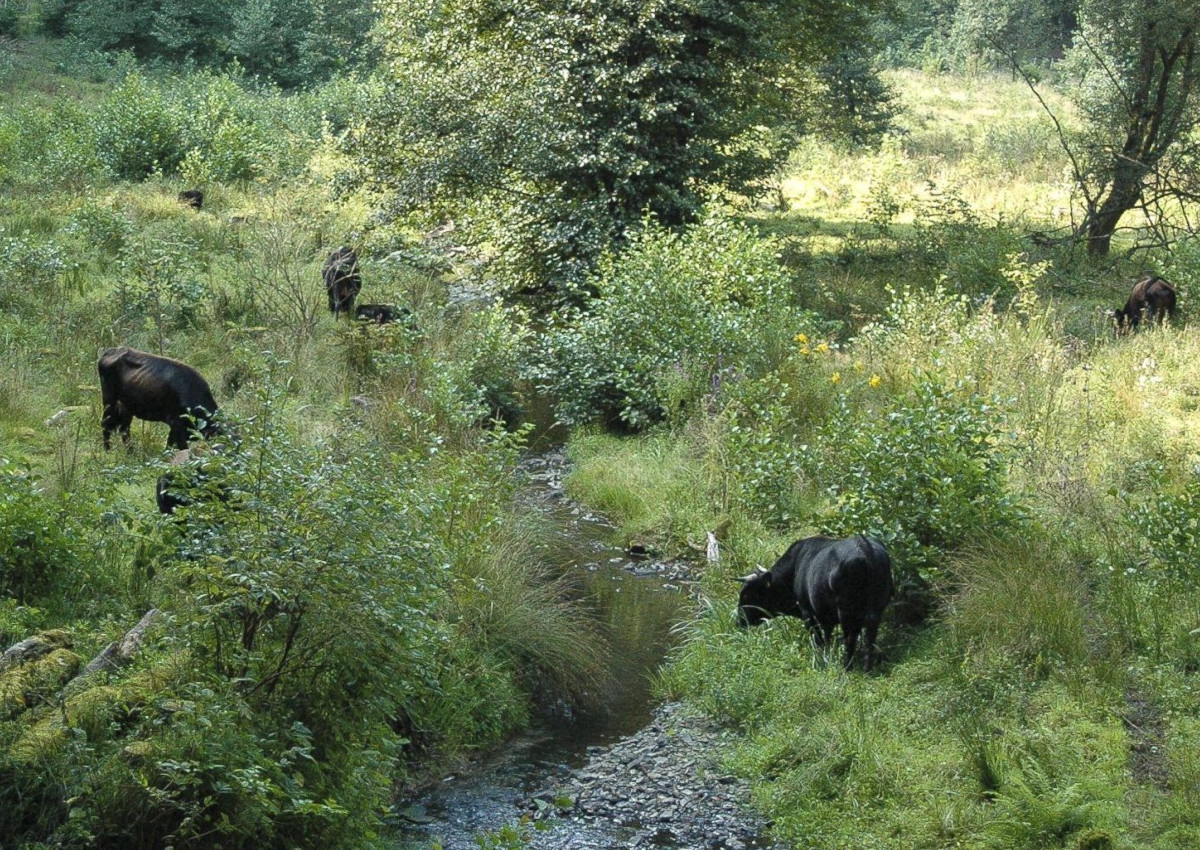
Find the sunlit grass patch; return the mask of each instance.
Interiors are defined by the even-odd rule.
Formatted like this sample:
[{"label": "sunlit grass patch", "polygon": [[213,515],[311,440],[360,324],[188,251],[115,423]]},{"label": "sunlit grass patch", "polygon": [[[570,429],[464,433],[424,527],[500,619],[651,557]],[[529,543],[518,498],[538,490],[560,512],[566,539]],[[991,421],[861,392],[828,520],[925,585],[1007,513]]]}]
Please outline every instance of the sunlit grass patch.
[{"label": "sunlit grass patch", "polygon": [[573,469],[566,483],[568,494],[594,508],[620,526],[622,535],[633,538],[651,531],[670,531],[675,538],[702,535],[707,514],[704,483],[696,461],[691,456],[686,442],[675,439],[667,432],[631,439],[624,439],[593,432],[577,434],[570,446]]}]

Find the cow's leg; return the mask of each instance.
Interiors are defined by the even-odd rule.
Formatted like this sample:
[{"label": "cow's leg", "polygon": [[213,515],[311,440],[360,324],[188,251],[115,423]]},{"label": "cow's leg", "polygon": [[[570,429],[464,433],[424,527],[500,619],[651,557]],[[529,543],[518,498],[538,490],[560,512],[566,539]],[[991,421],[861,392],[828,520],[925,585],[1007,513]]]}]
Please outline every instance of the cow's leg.
[{"label": "cow's leg", "polygon": [[876,642],[877,634],[880,625],[878,619],[869,619],[865,625],[865,649],[864,672],[870,672],[878,655],[878,650]]},{"label": "cow's leg", "polygon": [[168,447],[178,450],[184,450],[188,448],[188,441],[190,426],[188,418],[177,418],[170,421],[170,430],[167,443]]},{"label": "cow's leg", "polygon": [[863,625],[861,618],[849,616],[842,612],[840,618],[845,646],[843,665],[844,669],[849,670],[852,664],[854,654],[856,650],[860,631]]},{"label": "cow's leg", "polygon": [[116,428],[111,411],[106,407],[102,415],[103,446],[105,450],[111,450],[111,433]]},{"label": "cow's leg", "polygon": [[111,448],[111,435],[114,430],[121,434],[123,444],[128,445],[131,439],[130,430],[132,415],[125,412],[119,403],[106,407],[102,416],[103,444],[106,450]]}]

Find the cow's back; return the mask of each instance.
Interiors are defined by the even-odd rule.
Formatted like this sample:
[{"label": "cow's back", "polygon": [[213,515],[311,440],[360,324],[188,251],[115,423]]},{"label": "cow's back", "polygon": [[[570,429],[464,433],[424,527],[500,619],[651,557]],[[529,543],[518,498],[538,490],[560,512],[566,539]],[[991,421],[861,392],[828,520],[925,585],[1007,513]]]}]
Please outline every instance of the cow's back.
[{"label": "cow's back", "polygon": [[197,370],[179,361],[126,347],[104,350],[98,362],[102,391],[105,403],[118,402],[138,418],[161,421],[165,419],[202,408],[209,413],[215,413],[218,408],[208,383]]},{"label": "cow's back", "polygon": [[879,618],[891,599],[893,587],[890,558],[884,547],[877,541],[861,535],[850,539],[811,538],[812,544],[797,566],[796,591],[823,622],[836,621],[839,611],[853,610],[868,618]]}]

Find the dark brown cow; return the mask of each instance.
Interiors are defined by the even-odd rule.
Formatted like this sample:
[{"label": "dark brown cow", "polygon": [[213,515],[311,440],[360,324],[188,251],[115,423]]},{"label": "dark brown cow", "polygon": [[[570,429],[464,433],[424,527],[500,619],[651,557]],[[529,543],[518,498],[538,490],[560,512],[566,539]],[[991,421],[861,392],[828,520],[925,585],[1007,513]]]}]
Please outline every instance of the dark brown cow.
[{"label": "dark brown cow", "polygon": [[178,201],[191,207],[196,210],[200,210],[202,206],[204,196],[201,190],[186,190],[179,192],[177,197]]},{"label": "dark brown cow", "polygon": [[1113,316],[1119,332],[1135,329],[1142,319],[1143,315],[1152,322],[1162,324],[1168,317],[1173,318],[1176,311],[1177,294],[1174,285],[1159,276],[1147,274],[1136,282],[1124,307],[1114,311]]},{"label": "dark brown cow", "polygon": [[112,431],[119,431],[125,444],[129,442],[131,421],[135,417],[150,421],[166,422],[170,427],[167,446],[180,450],[188,448],[189,431],[196,426],[206,438],[218,432],[212,417],[219,410],[208,384],[198,371],[184,363],[126,347],[105,349],[98,361],[103,407],[102,421],[104,446],[109,449]]},{"label": "dark brown cow", "polygon": [[775,616],[784,615],[801,618],[812,632],[819,646],[824,647],[831,641],[834,629],[840,625],[845,643],[844,668],[850,669],[860,632],[865,629],[865,648],[864,671],[870,671],[877,653],[875,642],[882,615],[892,597],[894,589],[890,556],[880,541],[858,534],[854,538],[838,539],[820,536],[806,538],[793,543],[770,570],[762,570],[740,579],[743,585],[736,608],[740,627],[753,626]]},{"label": "dark brown cow", "polygon": [[356,254],[350,247],[342,246],[330,254],[323,264],[322,271],[323,281],[327,291],[329,309],[334,315],[335,319],[343,313],[349,314],[353,311],[355,299],[361,289],[362,284],[358,266],[358,259]]},{"label": "dark brown cow", "polygon": [[357,319],[376,323],[381,325],[401,321],[407,325],[412,325],[412,312],[406,308],[387,304],[360,304],[355,309],[355,315]]}]

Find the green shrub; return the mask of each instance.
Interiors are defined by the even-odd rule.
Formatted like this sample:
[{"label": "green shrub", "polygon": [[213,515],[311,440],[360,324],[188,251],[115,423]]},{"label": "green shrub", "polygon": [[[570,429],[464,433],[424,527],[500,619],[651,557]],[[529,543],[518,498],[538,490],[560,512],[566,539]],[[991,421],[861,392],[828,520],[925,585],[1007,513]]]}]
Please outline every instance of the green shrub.
[{"label": "green shrub", "polygon": [[30,475],[16,471],[4,459],[0,459],[0,595],[9,596],[26,605],[60,590],[81,564],[87,543],[84,530],[76,525],[65,504],[41,492]]},{"label": "green shrub", "polygon": [[76,234],[86,241],[87,245],[115,257],[122,253],[134,233],[135,228],[133,223],[128,217],[109,207],[103,206],[93,201],[89,201],[72,213],[66,228],[66,232]]},{"label": "green shrub", "polygon": [[285,136],[260,111],[264,105],[279,98],[266,90],[253,95],[242,89],[238,78],[203,74],[188,75],[171,95],[179,101],[186,116],[181,144],[187,153],[181,161],[181,172],[191,185],[201,185],[217,181],[233,183],[248,181],[261,174],[274,171],[275,140]]},{"label": "green shrub", "polygon": [[978,396],[961,383],[948,386],[936,377],[922,374],[910,393],[890,409],[864,420],[847,407],[835,416],[817,444],[816,461],[819,479],[827,483],[836,503],[823,524],[832,534],[872,533],[885,542],[896,561],[901,581],[918,576],[927,580],[943,576],[945,554],[985,535],[1009,529],[1020,521],[1024,513],[1006,487],[1007,458],[1004,408],[998,400]]},{"label": "green shrub", "polygon": [[22,177],[52,184],[61,183],[81,184],[92,180],[106,172],[104,153],[100,150],[97,140],[98,126],[89,108],[77,103],[58,100],[47,113],[36,113],[23,127],[25,134],[25,160],[29,165],[23,172]]},{"label": "green shrub", "polygon": [[732,375],[759,374],[780,358],[804,319],[791,297],[775,243],[728,219],[712,216],[680,235],[649,223],[620,254],[606,256],[592,282],[597,293],[585,303],[585,312],[549,329],[532,373],[555,400],[559,421],[576,425],[598,419],[634,430],[695,408],[699,401]]},{"label": "green shrub", "polygon": [[18,35],[21,21],[21,10],[16,4],[0,7],[0,36],[7,37],[14,37]]},{"label": "green shrub", "polygon": [[62,298],[64,281],[75,280],[78,264],[68,258],[66,251],[53,241],[36,237],[28,233],[12,235],[0,228],[0,278],[18,284],[0,287],[0,308],[11,309],[23,305],[28,306]]},{"label": "green shrub", "polygon": [[991,296],[1004,303],[1016,293],[1002,271],[1006,266],[1009,256],[1022,250],[1021,232],[1003,222],[987,223],[954,187],[941,189],[930,183],[926,194],[913,199],[914,223],[911,240],[905,240],[903,252],[916,269],[925,273],[933,272],[929,282],[938,281],[952,291],[966,295],[977,301]]},{"label": "green shrub", "polygon": [[807,398],[798,401],[796,387],[785,383],[777,373],[755,381],[739,381],[728,393],[727,403],[721,415],[725,425],[722,429],[719,449],[723,460],[721,468],[728,481],[729,495],[727,500],[767,527],[785,529],[802,514],[800,485],[806,446],[802,442],[803,414],[797,415],[797,410],[812,410],[806,405]]},{"label": "green shrub", "polygon": [[1126,497],[1133,525],[1139,534],[1142,546],[1149,551],[1151,558],[1146,570],[1147,577],[1166,585],[1195,590],[1200,582],[1200,469],[1193,469],[1178,486],[1172,481],[1160,465],[1150,468],[1150,492],[1144,501]]},{"label": "green shrub", "polygon": [[195,326],[210,298],[209,291],[200,278],[197,258],[199,254],[197,246],[184,235],[165,238],[141,239],[125,243],[120,256],[121,275],[117,295],[121,313],[127,320],[136,320],[135,326],[145,325],[155,336],[155,340],[161,350],[166,332]]},{"label": "green shrub", "polygon": [[182,161],[187,150],[184,144],[184,131],[186,116],[179,102],[169,97],[140,73],[131,73],[101,101],[94,117],[97,152],[101,160],[111,173],[121,179],[140,180],[157,173],[172,173]]}]

